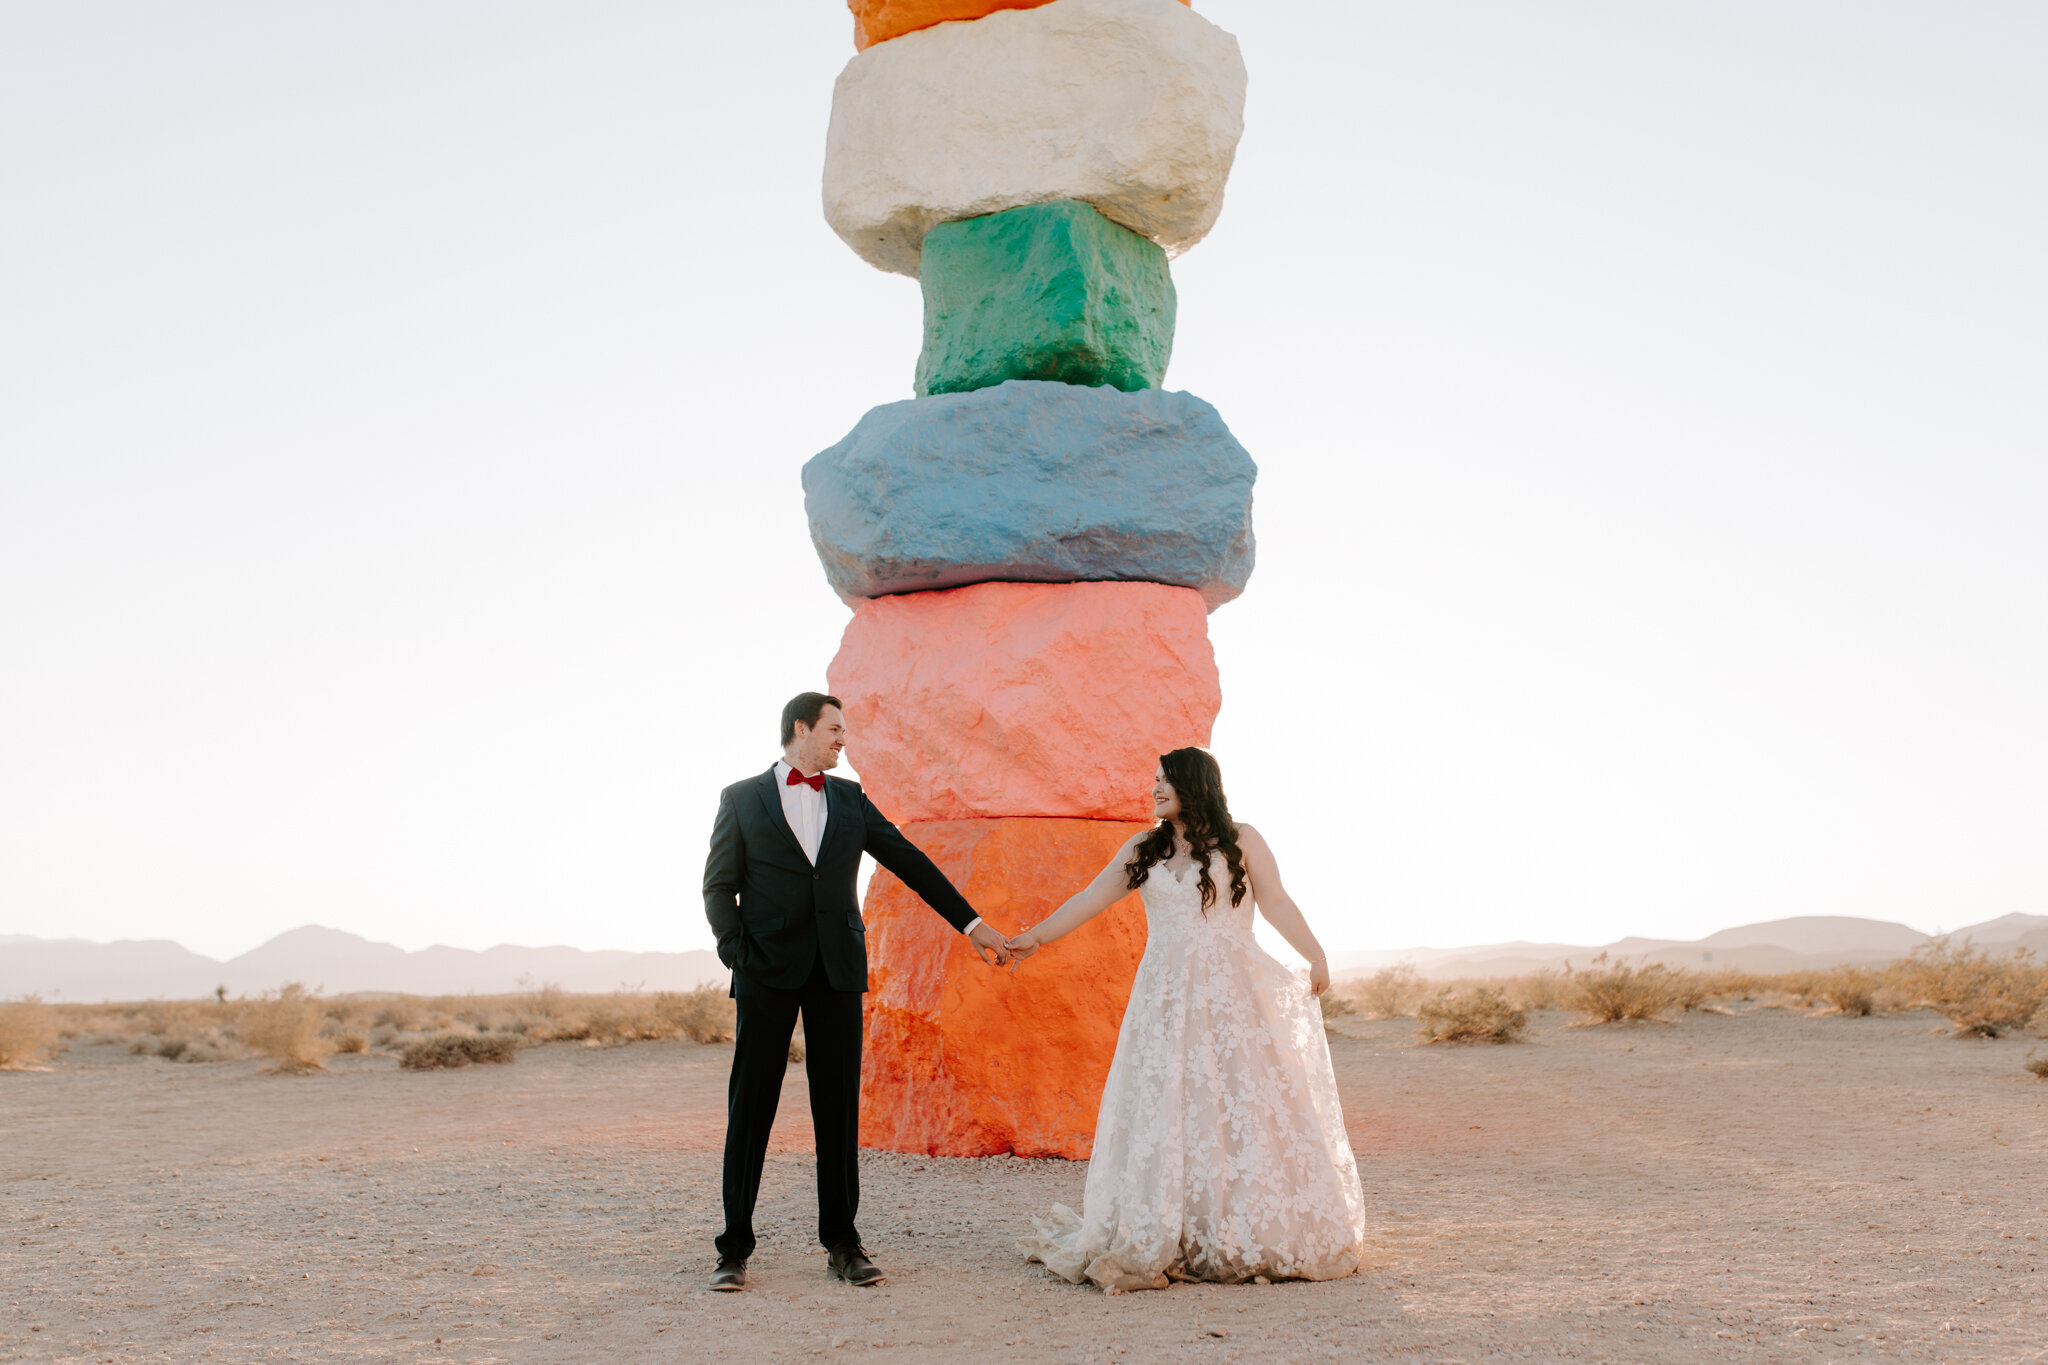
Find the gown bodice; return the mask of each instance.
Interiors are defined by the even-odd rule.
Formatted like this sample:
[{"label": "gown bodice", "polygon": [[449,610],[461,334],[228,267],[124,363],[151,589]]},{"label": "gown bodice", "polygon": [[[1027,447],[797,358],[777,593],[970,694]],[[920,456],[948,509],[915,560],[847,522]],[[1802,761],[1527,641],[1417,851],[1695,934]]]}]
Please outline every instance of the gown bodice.
[{"label": "gown bodice", "polygon": [[1240,904],[1231,905],[1228,865],[1221,851],[1209,854],[1209,866],[1215,898],[1206,908],[1201,903],[1199,869],[1191,865],[1179,874],[1158,863],[1149,868],[1140,890],[1148,925],[1148,951],[1155,940],[1164,948],[1191,948],[1213,940],[1252,940],[1254,903],[1249,893]]}]

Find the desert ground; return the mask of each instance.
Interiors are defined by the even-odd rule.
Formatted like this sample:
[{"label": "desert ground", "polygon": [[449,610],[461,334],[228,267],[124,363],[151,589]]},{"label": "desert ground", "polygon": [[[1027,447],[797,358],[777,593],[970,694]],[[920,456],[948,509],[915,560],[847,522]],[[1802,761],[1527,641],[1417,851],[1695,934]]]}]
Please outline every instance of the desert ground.
[{"label": "desert ground", "polygon": [[561,1041],[524,1049],[514,1064],[414,1073],[379,1052],[335,1056],[311,1076],[266,1075],[255,1060],[186,1065],[80,1040],[39,1071],[0,1073],[0,1360],[589,1361],[852,1358],[1089,1361],[1869,1360],[2048,1361],[2048,1086],[2022,1069],[2030,1038],[1961,1039],[1925,1010],[1858,1018],[1758,1009],[1582,1028],[1547,1010],[1516,1045],[1417,1046],[1413,1021],[1334,1018],[1329,1039],[1368,1195],[1370,1266],[1352,1280],[1320,1284],[1193,1286],[1119,1297],[1056,1281],[1011,1249],[1035,1209],[1081,1199],[1083,1164],[865,1154],[862,1230],[890,1283],[859,1291],[829,1279],[813,1235],[804,1068],[792,1065],[764,1191],[754,1288],[740,1296],[708,1293],[728,1045],[671,1040],[602,1048]]}]

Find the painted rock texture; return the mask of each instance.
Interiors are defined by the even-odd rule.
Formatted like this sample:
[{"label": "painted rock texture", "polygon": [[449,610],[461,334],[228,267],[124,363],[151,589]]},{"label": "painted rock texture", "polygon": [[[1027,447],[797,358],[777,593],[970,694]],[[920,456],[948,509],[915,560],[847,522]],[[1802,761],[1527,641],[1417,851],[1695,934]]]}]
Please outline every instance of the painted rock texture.
[{"label": "painted rock texture", "polygon": [[[860,1138],[863,1145],[933,1155],[1086,1158],[1091,1151],[1098,1104],[1146,933],[1142,907],[1135,893],[1007,974],[979,962],[966,941],[885,870],[876,870],[865,906],[870,957]],[[1036,818],[907,824],[902,832],[926,852],[991,925],[1008,934],[1042,920],[1095,876],[1128,838],[1150,824]]]},{"label": "painted rock texture", "polygon": [[1210,610],[1240,594],[1254,566],[1251,512],[1256,466],[1212,406],[1187,393],[1150,390],[1135,393],[1042,382],[1013,381],[971,393],[903,401],[870,410],[848,436],[804,465],[803,484],[813,540],[833,588],[847,601],[990,581],[1040,582],[1140,580],[1194,589]]},{"label": "painted rock texture", "polygon": [[925,335],[914,384],[920,396],[982,389],[1014,378],[1132,390],[1160,387],[1171,353],[1177,301],[1164,252],[1155,243],[1111,222],[1087,204],[1057,201],[939,225],[926,236],[921,259]]},{"label": "painted rock texture", "polygon": [[1052,0],[847,0],[855,22],[855,45],[859,50],[942,22],[975,20],[999,10],[1035,8]]},{"label": "painted rock texture", "polygon": [[835,231],[864,259],[882,269],[916,277],[923,239],[935,225],[1038,202],[1078,199],[1176,255],[1201,239],[1221,212],[1224,188],[1241,132],[1246,71],[1235,39],[1175,0],[1060,0],[1038,8],[997,11],[973,22],[941,24],[869,48],[853,57],[836,82],[827,141],[823,192],[825,216]]},{"label": "painted rock texture", "polygon": [[1118,820],[1147,819],[1157,755],[1180,746],[1207,744],[1222,699],[1202,601],[1193,590],[1146,583],[982,584],[964,588],[875,598],[858,606],[827,673],[832,692],[845,700],[849,756],[878,807],[895,821],[979,819],[1018,815]]}]

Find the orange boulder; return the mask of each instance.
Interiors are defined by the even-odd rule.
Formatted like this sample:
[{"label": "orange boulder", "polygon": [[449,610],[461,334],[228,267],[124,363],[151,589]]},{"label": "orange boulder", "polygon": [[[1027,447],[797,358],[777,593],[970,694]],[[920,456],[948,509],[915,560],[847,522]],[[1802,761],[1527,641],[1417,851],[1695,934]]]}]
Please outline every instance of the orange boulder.
[{"label": "orange boulder", "polygon": [[896,821],[1044,816],[1118,820],[1149,819],[1151,783],[1159,754],[1188,745],[1207,745],[1222,700],[1203,598],[1195,589],[1140,582],[1031,583],[989,582],[956,589],[878,597],[860,603],[827,673],[832,692],[845,699],[849,756],[878,807]]},{"label": "orange boulder", "polygon": [[854,17],[855,44],[858,50],[943,22],[978,19],[998,10],[1036,8],[1051,0],[848,0],[848,7]]},{"label": "orange boulder", "polygon": [[[983,964],[968,942],[886,870],[876,869],[865,904],[870,962],[860,1127],[862,1145],[932,1155],[1086,1158],[1090,1154],[1099,1102],[1147,930],[1136,894],[1006,973]],[[912,824],[903,827],[995,929],[1010,935],[1042,920],[1098,873],[1124,841],[1150,823],[1017,818]]]}]

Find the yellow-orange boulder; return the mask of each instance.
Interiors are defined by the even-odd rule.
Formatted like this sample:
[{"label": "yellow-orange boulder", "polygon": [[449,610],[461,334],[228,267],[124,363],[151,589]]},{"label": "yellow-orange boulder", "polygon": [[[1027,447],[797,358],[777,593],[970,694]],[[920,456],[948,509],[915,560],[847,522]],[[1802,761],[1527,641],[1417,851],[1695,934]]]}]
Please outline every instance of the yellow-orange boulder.
[{"label": "yellow-orange boulder", "polygon": [[[943,22],[977,19],[998,10],[1035,8],[1051,0],[848,0],[848,8],[853,13],[855,43],[858,50]],[[1179,0],[1185,5],[1191,0]]]},{"label": "yellow-orange boulder", "polygon": [[[865,903],[870,963],[859,1140],[866,1146],[931,1155],[1087,1158],[1090,1153],[1099,1102],[1146,933],[1142,907],[1135,893],[1007,973],[980,962],[969,943],[886,870],[876,870]],[[934,860],[991,926],[1008,935],[1039,922],[1096,875],[1126,839],[1150,826],[1142,822],[1017,818],[908,824],[902,831]]]},{"label": "yellow-orange boulder", "polygon": [[957,589],[885,596],[861,602],[827,671],[832,691],[845,700],[848,755],[877,806],[897,822],[1037,816],[1122,820],[1149,819],[1151,782],[1160,753],[1207,742],[1222,701],[1203,597],[1195,589],[1140,582],[1027,583],[987,582]]}]

